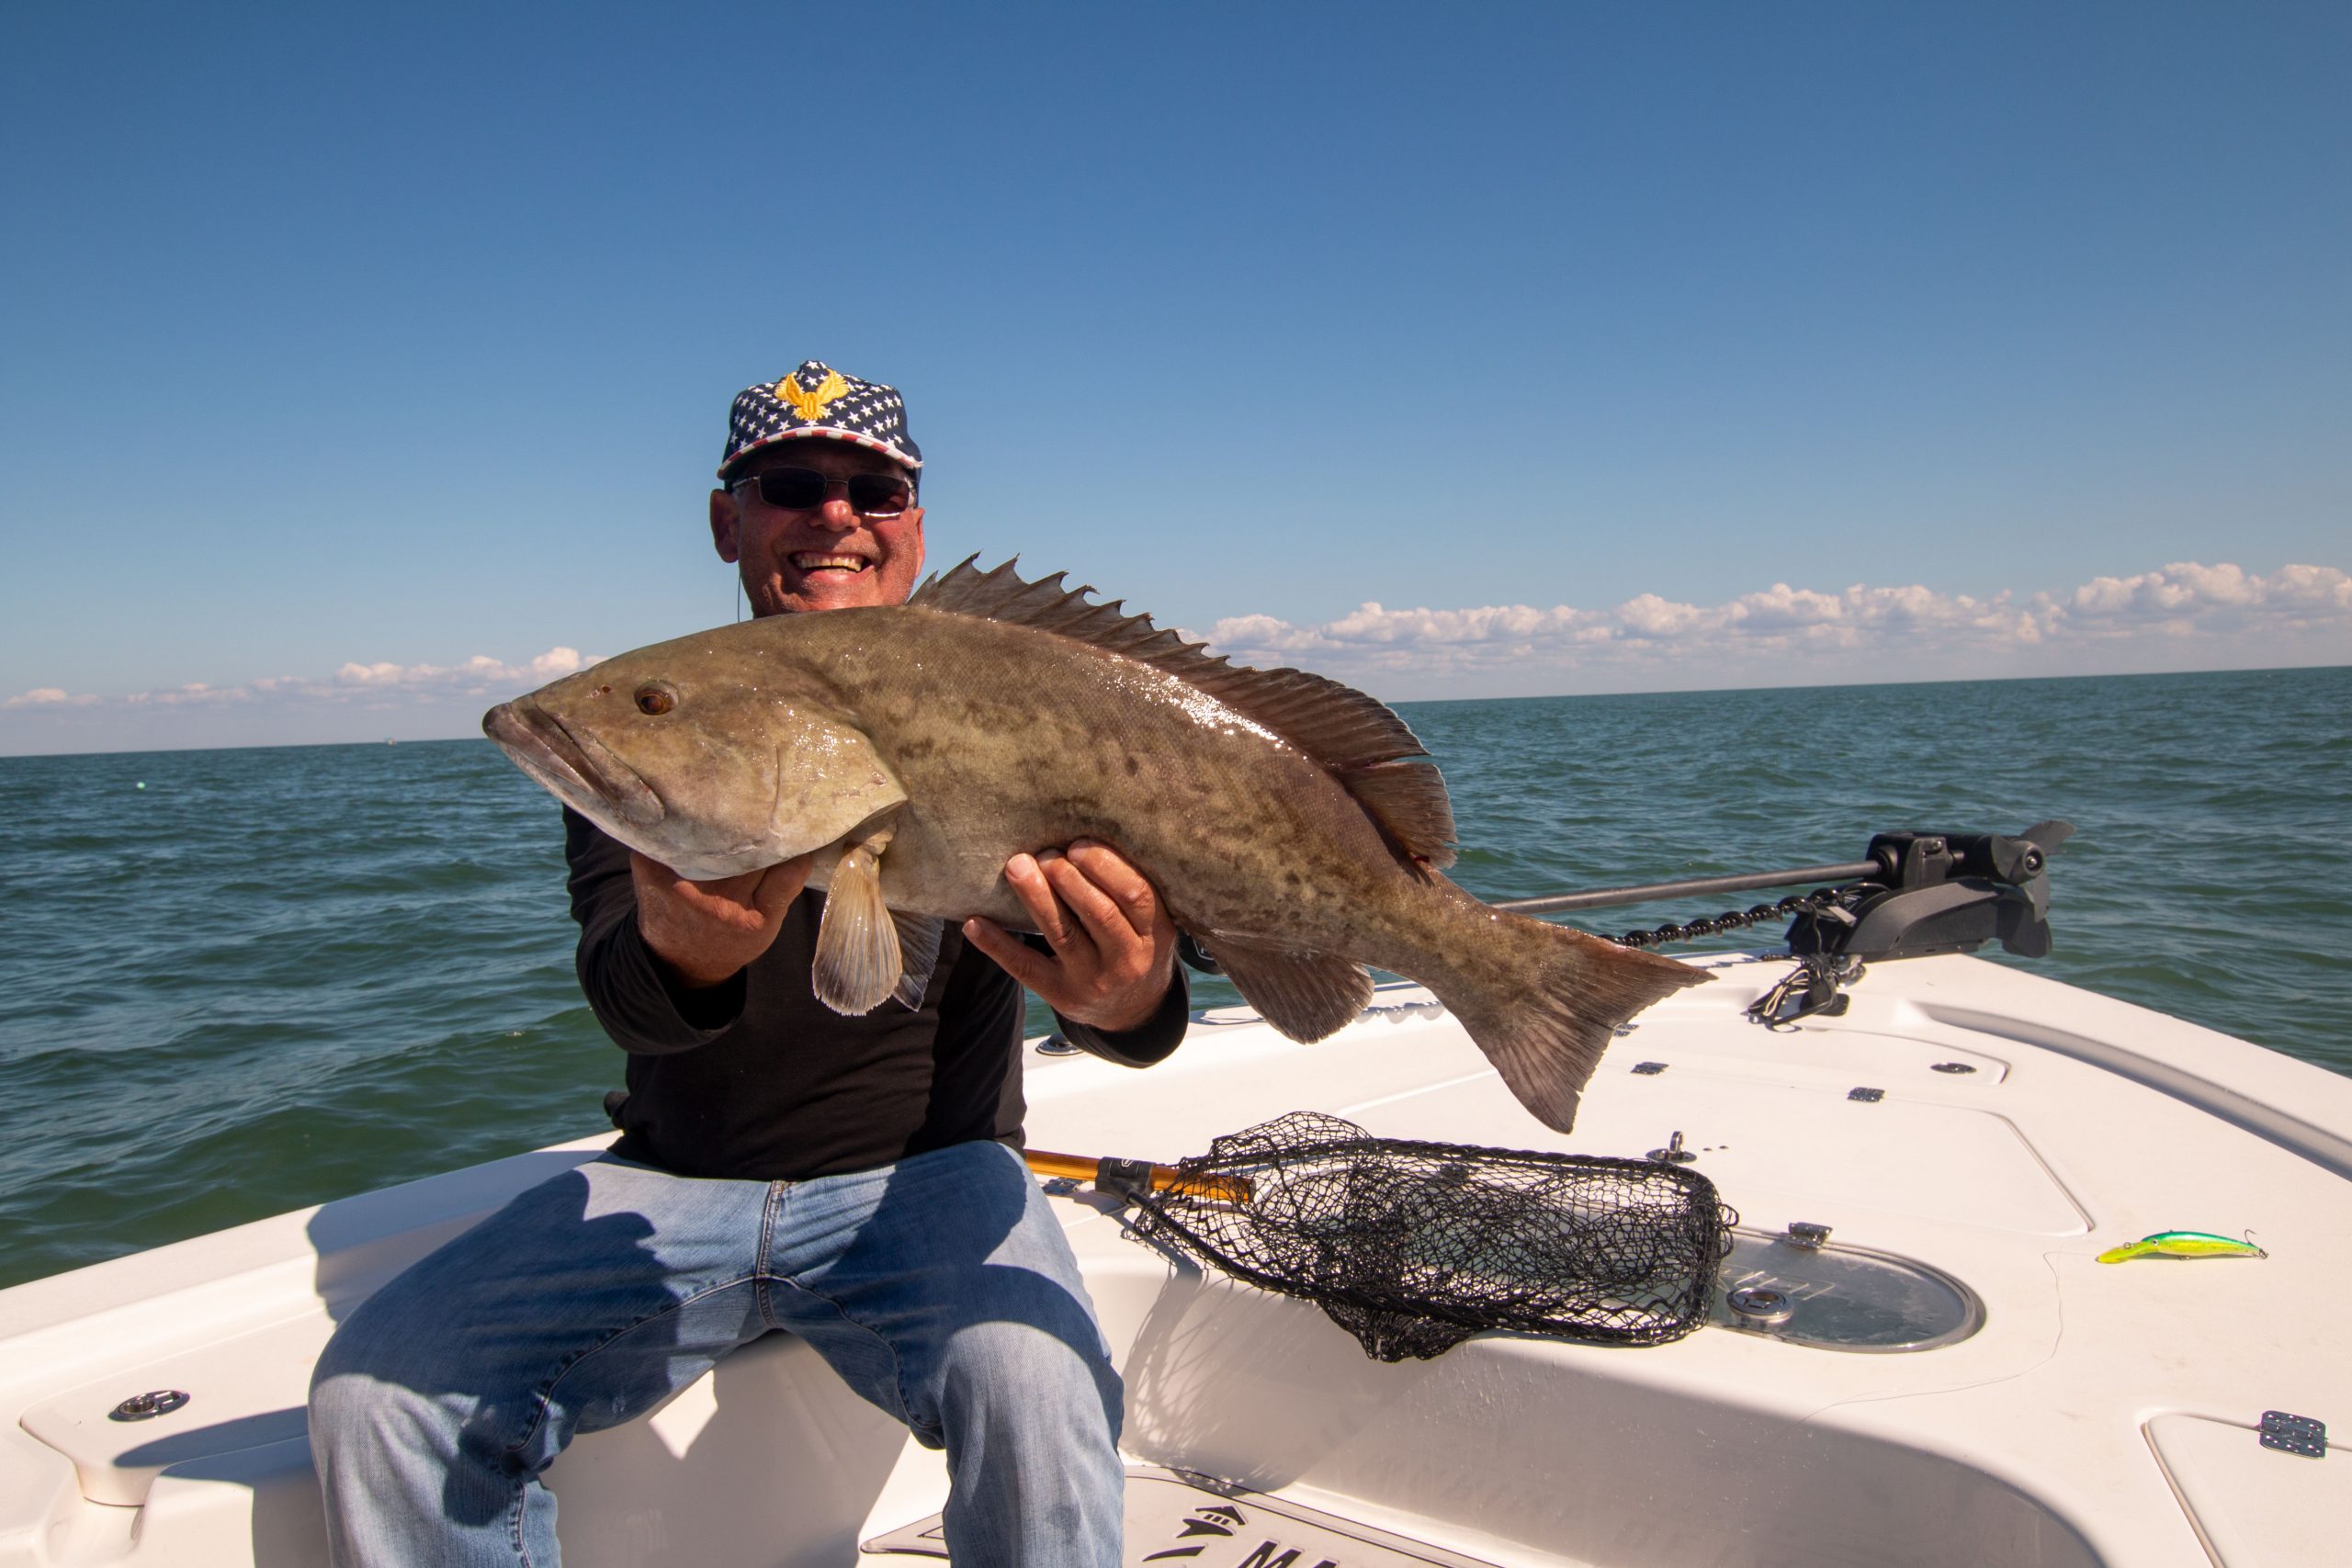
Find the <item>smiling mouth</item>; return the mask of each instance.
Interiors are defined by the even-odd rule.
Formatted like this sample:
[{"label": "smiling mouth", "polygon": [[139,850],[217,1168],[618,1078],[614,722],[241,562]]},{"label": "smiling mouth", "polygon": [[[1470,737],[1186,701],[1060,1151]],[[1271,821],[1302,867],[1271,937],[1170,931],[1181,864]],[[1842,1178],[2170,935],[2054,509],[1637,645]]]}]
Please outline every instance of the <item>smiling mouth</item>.
[{"label": "smiling mouth", "polygon": [[787,558],[796,570],[805,573],[824,570],[838,570],[854,573],[868,570],[874,563],[862,558],[849,555],[809,552],[797,552]]}]

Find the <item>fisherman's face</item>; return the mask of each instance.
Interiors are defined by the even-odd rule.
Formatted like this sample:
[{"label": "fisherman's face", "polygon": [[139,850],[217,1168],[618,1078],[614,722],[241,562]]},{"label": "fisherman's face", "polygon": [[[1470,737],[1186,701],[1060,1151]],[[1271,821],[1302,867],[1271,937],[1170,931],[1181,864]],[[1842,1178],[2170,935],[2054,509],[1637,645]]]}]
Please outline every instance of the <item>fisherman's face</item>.
[{"label": "fisherman's face", "polygon": [[[737,565],[752,610],[759,615],[904,604],[919,580],[923,558],[922,508],[913,505],[897,516],[865,517],[854,512],[840,488],[831,489],[820,507],[790,511],[769,506],[761,497],[756,485],[740,482],[711,492],[710,517],[715,547],[722,559]],[[866,472],[909,477],[905,468],[882,454],[846,441],[806,436],[776,443],[749,458],[743,479],[775,468],[797,468],[816,470],[838,480]]]}]

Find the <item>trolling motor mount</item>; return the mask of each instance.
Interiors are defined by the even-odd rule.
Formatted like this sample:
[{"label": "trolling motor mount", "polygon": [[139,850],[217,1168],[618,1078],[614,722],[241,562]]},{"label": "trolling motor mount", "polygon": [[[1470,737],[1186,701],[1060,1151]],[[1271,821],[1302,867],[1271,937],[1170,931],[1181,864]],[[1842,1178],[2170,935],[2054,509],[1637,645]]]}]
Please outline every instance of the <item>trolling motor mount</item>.
[{"label": "trolling motor mount", "polygon": [[1910,831],[1879,834],[1871,840],[1866,858],[1877,867],[1876,874],[1841,888],[1834,901],[1799,912],[1786,933],[1791,953],[1800,956],[1815,954],[1871,962],[1913,956],[1973,952],[1987,941],[1998,940],[2007,951],[2028,958],[2049,953],[2047,857],[2075,831],[2072,824],[2052,819],[2008,836]]}]

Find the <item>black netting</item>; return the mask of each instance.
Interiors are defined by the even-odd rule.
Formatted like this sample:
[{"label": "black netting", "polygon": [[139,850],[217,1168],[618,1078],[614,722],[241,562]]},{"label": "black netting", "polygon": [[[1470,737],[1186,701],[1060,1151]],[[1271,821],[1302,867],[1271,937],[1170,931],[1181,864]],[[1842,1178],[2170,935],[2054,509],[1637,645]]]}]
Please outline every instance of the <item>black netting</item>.
[{"label": "black netting", "polygon": [[[1656,1162],[1381,1139],[1342,1118],[1296,1111],[1214,1141],[1207,1154],[1181,1163],[1194,1188],[1136,1192],[1135,1229],[1253,1285],[1317,1303],[1380,1361],[1434,1357],[1478,1330],[1503,1329],[1611,1344],[1651,1345],[1684,1337],[1703,1320],[1736,1214],[1721,1204],[1709,1179],[1683,1167]],[[1219,1176],[1247,1179],[1247,1201],[1221,1201]]]}]

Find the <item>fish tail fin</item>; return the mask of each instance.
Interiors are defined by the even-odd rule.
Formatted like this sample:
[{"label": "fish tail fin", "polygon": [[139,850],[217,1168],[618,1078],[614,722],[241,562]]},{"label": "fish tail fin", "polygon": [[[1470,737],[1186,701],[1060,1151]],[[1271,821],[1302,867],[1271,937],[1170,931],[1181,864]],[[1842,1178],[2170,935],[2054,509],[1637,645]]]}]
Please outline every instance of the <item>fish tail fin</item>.
[{"label": "fish tail fin", "polygon": [[1667,995],[1713,978],[1705,971],[1527,917],[1483,908],[1477,941],[1463,946],[1476,954],[1475,965],[1424,982],[1463,1025],[1522,1104],[1544,1124],[1564,1134],[1572,1128],[1581,1092],[1619,1026]]}]

